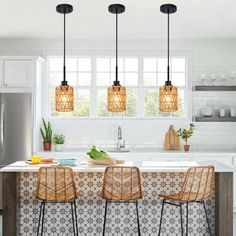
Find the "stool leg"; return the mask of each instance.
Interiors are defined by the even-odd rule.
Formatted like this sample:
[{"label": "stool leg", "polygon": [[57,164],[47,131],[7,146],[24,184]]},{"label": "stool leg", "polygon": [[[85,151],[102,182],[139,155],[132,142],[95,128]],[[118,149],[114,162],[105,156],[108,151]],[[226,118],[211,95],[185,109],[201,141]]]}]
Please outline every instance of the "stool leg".
[{"label": "stool leg", "polygon": [[41,203],[43,204],[43,208],[42,221],[41,234],[41,236],[43,235],[43,229],[44,221],[45,211],[45,207],[46,203],[45,202]]},{"label": "stool leg", "polygon": [[161,230],[162,221],[164,209],[165,199],[164,200],[163,198],[162,203],[161,215],[159,227],[159,231],[158,236],[160,236]]},{"label": "stool leg", "polygon": [[76,235],[78,236],[78,229],[79,231],[78,226],[77,214],[76,203],[74,199],[73,205],[74,203],[75,216],[76,230]]},{"label": "stool leg", "polygon": [[137,217],[138,231],[138,235],[140,236],[141,235],[140,228],[139,218],[138,205],[138,201],[136,201],[136,211]]},{"label": "stool leg", "polygon": [[71,210],[72,218],[73,228],[74,236],[76,235],[75,230],[75,226],[74,217],[73,204],[71,201],[70,205],[71,203]]},{"label": "stool leg", "polygon": [[183,236],[184,235],[183,228],[183,223],[182,210],[182,203],[180,203],[180,212],[181,226],[181,235]]},{"label": "stool leg", "polygon": [[202,204],[203,203],[205,213],[208,226],[209,232],[210,236],[211,234],[211,232],[209,220],[207,214],[205,203],[203,200]]},{"label": "stool leg", "polygon": [[186,204],[186,236],[188,235],[188,201]]},{"label": "stool leg", "polygon": [[106,199],[105,208],[104,220],[103,231],[103,236],[105,236],[105,230],[106,222],[107,208],[107,201]]},{"label": "stool leg", "polygon": [[40,206],[40,210],[38,222],[37,232],[37,236],[39,236],[40,225],[41,219],[42,209],[43,203],[41,202]]}]

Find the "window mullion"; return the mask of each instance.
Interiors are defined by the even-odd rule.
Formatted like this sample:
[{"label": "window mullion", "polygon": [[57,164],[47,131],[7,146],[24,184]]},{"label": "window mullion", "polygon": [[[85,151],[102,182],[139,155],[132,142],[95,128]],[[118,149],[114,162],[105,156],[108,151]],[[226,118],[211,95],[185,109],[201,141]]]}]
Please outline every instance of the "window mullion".
[{"label": "window mullion", "polygon": [[97,73],[96,64],[96,58],[97,57],[93,56],[91,58],[91,87],[90,104],[90,117],[97,117],[97,97],[96,78]]},{"label": "window mullion", "polygon": [[143,73],[143,57],[139,56],[141,57],[138,57],[138,97],[137,102],[138,102],[137,106],[138,104],[138,109],[137,113],[138,117],[139,117],[143,118],[144,116],[144,90]]}]

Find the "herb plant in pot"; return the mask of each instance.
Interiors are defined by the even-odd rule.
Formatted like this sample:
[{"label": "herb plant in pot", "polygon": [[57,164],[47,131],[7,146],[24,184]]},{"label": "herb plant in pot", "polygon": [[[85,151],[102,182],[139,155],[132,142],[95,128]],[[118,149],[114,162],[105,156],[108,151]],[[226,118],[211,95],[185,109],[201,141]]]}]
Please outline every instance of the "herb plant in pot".
[{"label": "herb plant in pot", "polygon": [[192,123],[190,123],[190,125],[189,129],[182,129],[180,128],[177,132],[180,137],[184,140],[184,151],[187,151],[185,152],[189,151],[190,145],[188,145],[188,139],[193,135],[193,131],[195,127],[196,126]]},{"label": "herb plant in pot", "polygon": [[65,136],[63,135],[55,134],[53,138],[54,148],[55,146],[55,151],[59,152],[62,151],[62,147],[65,142]]},{"label": "herb plant in pot", "polygon": [[52,136],[52,132],[51,123],[49,122],[46,123],[44,119],[42,119],[43,123],[43,128],[40,128],[41,135],[43,140],[43,145],[44,151],[51,151]]}]

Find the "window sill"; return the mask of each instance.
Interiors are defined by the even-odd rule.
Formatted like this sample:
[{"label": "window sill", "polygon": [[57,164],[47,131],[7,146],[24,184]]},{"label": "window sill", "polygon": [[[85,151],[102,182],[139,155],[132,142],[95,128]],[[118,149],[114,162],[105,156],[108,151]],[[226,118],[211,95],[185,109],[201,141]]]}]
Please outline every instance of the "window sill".
[{"label": "window sill", "polygon": [[150,120],[167,121],[172,121],[170,120],[179,121],[186,121],[190,120],[186,117],[152,117],[148,118],[142,117],[57,117],[49,116],[48,119],[53,120]]}]

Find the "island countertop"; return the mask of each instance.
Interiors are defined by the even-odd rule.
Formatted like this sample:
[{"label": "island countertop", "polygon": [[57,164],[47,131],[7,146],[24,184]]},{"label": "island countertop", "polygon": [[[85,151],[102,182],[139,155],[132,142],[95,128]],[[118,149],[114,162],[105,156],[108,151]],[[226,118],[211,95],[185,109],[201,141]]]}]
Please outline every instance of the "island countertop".
[{"label": "island countertop", "polygon": [[[130,161],[126,161],[122,166],[135,166],[139,168],[141,172],[186,172],[188,168],[193,166],[210,165],[214,166],[216,172],[233,172],[233,168],[216,161],[140,161],[134,162]],[[49,164],[41,164],[31,165],[23,161],[19,161],[9,165],[5,167],[0,170],[2,172],[38,172],[39,168],[43,166],[53,166]],[[106,166],[102,165],[96,165],[88,164],[84,161],[77,161],[75,165],[71,167],[74,172],[104,172]],[[60,164],[60,158],[59,161]]]}]

